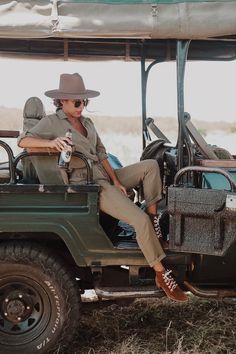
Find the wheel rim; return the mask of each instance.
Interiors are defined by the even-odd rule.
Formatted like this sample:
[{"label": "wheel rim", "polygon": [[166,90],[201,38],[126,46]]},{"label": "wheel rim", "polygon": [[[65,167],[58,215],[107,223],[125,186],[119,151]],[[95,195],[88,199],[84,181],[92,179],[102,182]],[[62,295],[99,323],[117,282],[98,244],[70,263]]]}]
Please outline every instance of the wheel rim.
[{"label": "wheel rim", "polygon": [[43,333],[47,326],[51,315],[51,304],[48,296],[44,288],[33,279],[23,276],[8,276],[0,280],[0,334],[2,343],[8,345],[16,346],[21,344],[25,344],[32,341]]}]

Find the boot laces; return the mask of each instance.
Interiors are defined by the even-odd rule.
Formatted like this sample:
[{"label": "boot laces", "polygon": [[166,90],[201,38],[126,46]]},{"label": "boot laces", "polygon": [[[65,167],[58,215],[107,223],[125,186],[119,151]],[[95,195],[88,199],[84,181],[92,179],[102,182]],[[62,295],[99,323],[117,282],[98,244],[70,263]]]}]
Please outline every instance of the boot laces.
[{"label": "boot laces", "polygon": [[162,238],[162,235],[159,222],[161,215],[161,214],[158,216],[155,215],[153,219],[153,225],[156,235],[158,238]]},{"label": "boot laces", "polygon": [[172,272],[172,270],[166,270],[162,275],[163,278],[165,283],[170,290],[172,293],[178,285],[171,275],[170,275]]}]

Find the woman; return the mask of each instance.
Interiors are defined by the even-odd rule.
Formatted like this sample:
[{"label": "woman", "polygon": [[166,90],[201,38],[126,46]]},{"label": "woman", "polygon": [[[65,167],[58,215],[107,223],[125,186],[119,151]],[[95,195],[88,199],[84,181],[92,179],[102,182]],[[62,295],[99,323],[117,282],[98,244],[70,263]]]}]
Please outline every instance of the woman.
[{"label": "woman", "polygon": [[[101,141],[91,120],[81,115],[90,98],[98,96],[99,92],[86,89],[82,78],[78,73],[73,74],[61,74],[59,89],[46,91],[45,95],[54,99],[57,106],[56,113],[45,117],[33,128],[21,136],[19,140],[19,146],[25,148],[39,147],[54,148],[61,152],[66,144],[72,142],[64,136],[69,127],[72,131],[72,138],[75,150],[83,153],[92,162],[94,179],[101,187],[100,200],[100,209],[106,213],[131,225],[135,228],[137,241],[148,263],[156,272],[155,282],[158,287],[163,289],[168,297],[177,301],[186,301],[187,297],[171,276],[169,271],[165,269],[161,261],[166,256],[160,243],[161,234],[157,214],[157,203],[161,198],[161,183],[158,163],[154,160],[146,160],[114,171],[108,161],[105,148]],[[147,208],[147,214],[133,203],[127,196],[127,190],[138,185],[142,182]],[[86,177],[86,170],[72,161],[68,177],[71,184],[81,183]]]}]

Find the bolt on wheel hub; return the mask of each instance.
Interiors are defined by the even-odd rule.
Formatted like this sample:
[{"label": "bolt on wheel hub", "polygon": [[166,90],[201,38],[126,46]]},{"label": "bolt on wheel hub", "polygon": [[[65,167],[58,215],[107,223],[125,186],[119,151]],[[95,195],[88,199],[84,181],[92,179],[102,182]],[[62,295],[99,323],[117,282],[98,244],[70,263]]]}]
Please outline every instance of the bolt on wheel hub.
[{"label": "bolt on wheel hub", "polygon": [[3,313],[5,318],[10,321],[13,322],[17,323],[25,320],[31,315],[33,306],[32,307],[32,302],[31,297],[27,294],[23,294],[14,292],[10,292],[4,300],[3,303]]}]

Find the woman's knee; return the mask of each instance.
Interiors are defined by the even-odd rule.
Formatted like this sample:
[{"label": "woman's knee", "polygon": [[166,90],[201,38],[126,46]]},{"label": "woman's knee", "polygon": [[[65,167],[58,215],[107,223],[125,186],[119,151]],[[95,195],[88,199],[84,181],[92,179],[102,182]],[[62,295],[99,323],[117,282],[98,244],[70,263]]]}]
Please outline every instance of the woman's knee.
[{"label": "woman's knee", "polygon": [[159,175],[160,173],[160,171],[159,166],[157,161],[153,159],[148,159],[146,160],[145,161],[145,165],[147,173],[153,173]]},{"label": "woman's knee", "polygon": [[149,168],[150,169],[154,169],[159,168],[158,162],[154,159],[148,159],[146,160],[145,160],[147,165]]}]

